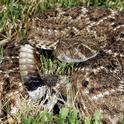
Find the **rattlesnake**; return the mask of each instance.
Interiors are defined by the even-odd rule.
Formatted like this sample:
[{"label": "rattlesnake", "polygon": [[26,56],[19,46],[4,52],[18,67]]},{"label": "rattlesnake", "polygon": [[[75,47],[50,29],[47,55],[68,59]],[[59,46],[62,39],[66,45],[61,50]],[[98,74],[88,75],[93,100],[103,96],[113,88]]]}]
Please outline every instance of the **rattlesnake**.
[{"label": "rattlesnake", "polygon": [[[41,87],[40,92],[44,90],[40,96],[40,98],[44,96],[47,92],[49,94],[49,89],[53,91],[54,90],[53,96],[57,94],[55,105],[58,98],[63,91],[60,90],[63,86],[65,91],[66,89],[65,76],[46,75],[46,76],[42,74],[42,68],[39,62],[39,55],[37,52],[39,48],[51,52],[52,56],[56,59],[65,63],[70,63],[72,62],[76,64],[75,69],[70,77],[72,84],[72,92],[76,107],[80,108],[82,115],[88,115],[92,114],[98,108],[100,108],[104,115],[111,115],[107,117],[119,115],[120,116],[124,114],[123,108],[124,102],[123,96],[124,86],[124,74],[123,70],[124,66],[124,31],[123,33],[124,25],[124,13],[108,9],[98,8],[75,7],[64,9],[58,8],[55,10],[49,10],[43,13],[40,13],[32,17],[29,22],[29,27],[28,36],[26,40],[29,44],[25,44],[21,46],[20,51],[20,55],[19,59],[20,65],[20,71],[22,79],[24,82],[24,84],[28,90],[30,96],[35,96],[29,91],[33,91]],[[50,104],[52,99],[49,95],[48,99],[50,99]],[[33,85],[29,85],[30,82]],[[106,103],[102,102],[105,100]],[[3,68],[5,65],[3,63]],[[120,108],[117,107],[120,105]],[[115,111],[113,109],[114,107]]]}]

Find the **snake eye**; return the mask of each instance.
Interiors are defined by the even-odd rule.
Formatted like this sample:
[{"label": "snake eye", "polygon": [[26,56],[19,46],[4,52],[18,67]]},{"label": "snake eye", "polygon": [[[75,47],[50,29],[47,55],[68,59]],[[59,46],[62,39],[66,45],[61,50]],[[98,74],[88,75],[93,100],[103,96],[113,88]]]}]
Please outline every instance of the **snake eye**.
[{"label": "snake eye", "polygon": [[82,82],[82,86],[85,87],[87,87],[89,83],[87,80],[83,80]]}]

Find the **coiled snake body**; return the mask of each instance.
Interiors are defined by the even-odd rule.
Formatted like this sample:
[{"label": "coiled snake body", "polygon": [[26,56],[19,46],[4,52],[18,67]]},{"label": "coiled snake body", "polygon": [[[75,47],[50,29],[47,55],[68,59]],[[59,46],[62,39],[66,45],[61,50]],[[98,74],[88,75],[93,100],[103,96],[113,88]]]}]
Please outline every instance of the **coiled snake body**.
[{"label": "coiled snake body", "polygon": [[[72,98],[76,107],[79,108],[81,115],[92,115],[95,110],[99,108],[103,113],[106,118],[106,114],[110,118],[115,115],[119,117],[124,114],[124,99],[123,95],[124,91],[124,34],[124,13],[107,9],[99,8],[95,8],[76,7],[72,8],[64,9],[59,8],[55,10],[49,10],[43,13],[37,15],[31,18],[30,23],[29,21],[30,26],[28,35],[27,40],[29,44],[22,45],[20,48],[19,61],[19,66],[22,79],[27,90],[30,96],[34,99],[38,99],[47,96],[47,104],[45,105],[50,111],[60,98],[67,95],[67,83],[68,81],[67,76],[53,75],[46,75],[42,74],[42,67],[40,63],[39,54],[37,50],[39,48],[51,52],[54,58],[65,63],[76,63],[75,69],[69,78],[70,78],[72,85],[70,89],[72,93]],[[52,100],[53,96],[56,99]]]}]

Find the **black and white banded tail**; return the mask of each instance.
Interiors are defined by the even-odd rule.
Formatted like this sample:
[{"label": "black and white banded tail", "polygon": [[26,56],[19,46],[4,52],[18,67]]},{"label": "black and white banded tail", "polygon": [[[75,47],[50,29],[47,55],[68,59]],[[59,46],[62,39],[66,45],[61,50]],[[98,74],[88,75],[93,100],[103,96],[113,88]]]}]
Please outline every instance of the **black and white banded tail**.
[{"label": "black and white banded tail", "polygon": [[24,83],[24,85],[28,91],[30,97],[34,99],[38,99],[44,96],[45,94],[45,89],[46,89],[44,85],[45,85],[43,81],[40,76],[39,70],[40,66],[38,54],[36,54],[35,50],[31,45],[27,44],[23,45],[22,45],[20,49],[19,60],[19,65],[21,77]]}]

